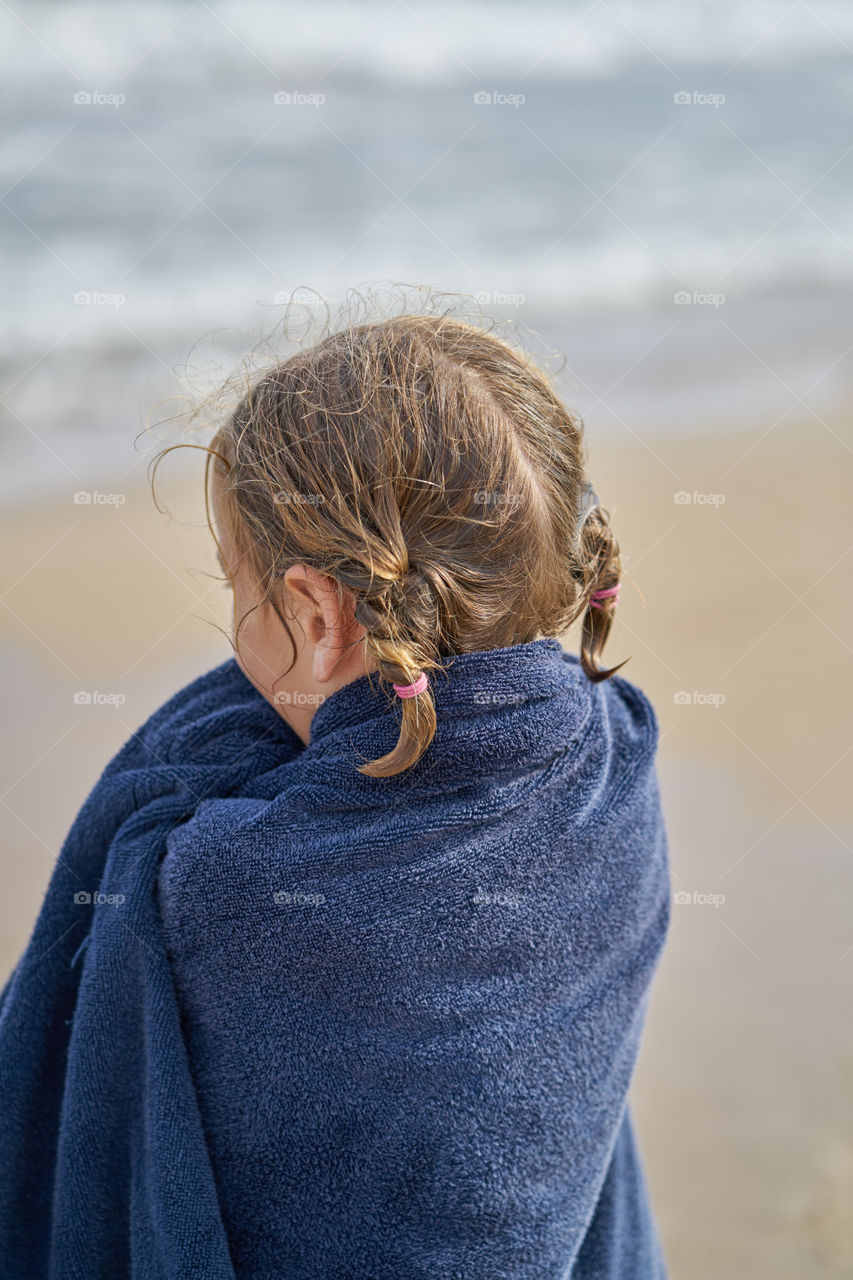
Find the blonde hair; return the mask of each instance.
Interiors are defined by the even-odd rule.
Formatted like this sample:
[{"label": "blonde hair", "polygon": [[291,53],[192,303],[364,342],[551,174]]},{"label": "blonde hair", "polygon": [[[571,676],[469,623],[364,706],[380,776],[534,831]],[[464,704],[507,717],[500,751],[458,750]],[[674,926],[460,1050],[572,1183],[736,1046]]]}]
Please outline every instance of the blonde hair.
[{"label": "blonde hair", "polygon": [[[366,647],[383,682],[411,683],[422,672],[436,672],[446,657],[559,635],[583,613],[581,663],[593,682],[614,674],[597,665],[612,623],[613,601],[592,610],[590,595],[618,583],[621,563],[606,513],[595,504],[581,525],[584,485],[582,423],[560,400],[542,371],[500,337],[450,315],[400,315],[378,322],[350,326],[276,364],[254,382],[212,444],[208,458],[208,493],[215,477],[241,554],[245,554],[265,600],[274,605],[293,645],[293,637],[279,607],[281,578],[292,564],[304,564],[332,578],[355,599],[355,617],[366,629]],[[417,764],[436,732],[436,714],[431,690],[402,701],[399,741],[387,755],[361,766],[362,774],[390,777]]]}]

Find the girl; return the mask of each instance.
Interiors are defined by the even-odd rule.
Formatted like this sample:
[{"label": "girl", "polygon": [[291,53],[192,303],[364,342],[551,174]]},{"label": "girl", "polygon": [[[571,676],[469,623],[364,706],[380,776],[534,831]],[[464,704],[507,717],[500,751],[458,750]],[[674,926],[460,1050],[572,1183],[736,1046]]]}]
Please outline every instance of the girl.
[{"label": "girl", "polygon": [[[31,942],[4,993],[0,1026],[0,1256],[8,1276],[215,1280],[458,1280],[462,1277],[644,1280],[665,1275],[626,1102],[649,988],[668,925],[667,852],[654,769],[657,723],[643,694],[599,663],[619,598],[620,558],[605,515],[584,477],[581,428],[536,367],[495,336],[453,318],[411,315],[345,329],[261,376],[214,440],[208,460],[209,496],[221,562],[234,591],[234,659],[193,683],[153,716],[106,769],[66,841]],[[582,617],[581,659],[565,653],[555,638]]]}]

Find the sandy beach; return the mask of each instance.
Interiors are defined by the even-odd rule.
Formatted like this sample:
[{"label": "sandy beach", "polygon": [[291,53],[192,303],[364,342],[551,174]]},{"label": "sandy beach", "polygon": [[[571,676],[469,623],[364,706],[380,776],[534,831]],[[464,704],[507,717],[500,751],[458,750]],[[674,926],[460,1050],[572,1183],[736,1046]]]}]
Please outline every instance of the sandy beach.
[{"label": "sandy beach", "polygon": [[[850,806],[851,641],[849,496],[853,474],[853,431],[844,415],[824,421],[790,415],[777,425],[736,423],[707,435],[633,436],[591,441],[592,474],[622,542],[627,586],[608,653],[655,701],[661,724],[660,770],[669,826],[675,898],[671,939],[654,992],[633,1101],[673,1280],[808,1280],[853,1274],[853,1029],[849,1017],[853,947],[853,825]],[[173,518],[158,515],[144,480],[144,465],[75,503],[74,490],[2,517],[2,681],[6,720],[16,728],[2,743],[2,828],[6,885],[0,909],[0,969],[5,977],[23,948],[59,847],[76,810],[109,757],[160,702],[188,679],[226,657],[227,591],[217,579],[200,501],[200,482],[185,461],[165,469],[161,492]]]}]

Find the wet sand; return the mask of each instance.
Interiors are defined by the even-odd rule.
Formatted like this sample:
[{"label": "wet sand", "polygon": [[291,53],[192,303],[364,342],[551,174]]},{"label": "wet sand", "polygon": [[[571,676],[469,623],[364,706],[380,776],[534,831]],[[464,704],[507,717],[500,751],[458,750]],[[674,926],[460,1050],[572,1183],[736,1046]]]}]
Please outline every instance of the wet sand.
[{"label": "wet sand", "polygon": [[[853,982],[853,824],[849,794],[852,713],[849,497],[853,472],[853,430],[842,417],[728,427],[712,436],[591,440],[592,473],[623,545],[626,588],[608,653],[613,660],[632,655],[625,673],[649,692],[661,718],[660,771],[670,833],[674,897],[672,937],[654,991],[633,1100],[652,1190],[673,1280],[806,1280],[853,1275],[853,1027],[849,1015]],[[2,517],[2,681],[7,730],[1,747],[5,889],[0,907],[0,973],[5,977],[26,941],[61,840],[101,767],[148,713],[187,679],[226,657],[227,592],[218,581],[195,485],[176,466],[166,472],[164,496],[175,514],[171,521],[155,512],[139,466],[129,478],[99,487],[125,500],[75,503],[69,492]]]}]

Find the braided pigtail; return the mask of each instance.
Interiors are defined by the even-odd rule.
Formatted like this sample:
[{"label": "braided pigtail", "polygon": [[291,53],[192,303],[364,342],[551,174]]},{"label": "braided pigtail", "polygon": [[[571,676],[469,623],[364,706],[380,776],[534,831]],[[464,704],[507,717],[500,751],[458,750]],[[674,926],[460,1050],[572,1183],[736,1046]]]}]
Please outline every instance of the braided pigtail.
[{"label": "braided pigtail", "polygon": [[620,591],[621,563],[619,547],[611,528],[608,514],[596,501],[585,517],[579,536],[579,576],[582,581],[586,607],[582,622],[581,661],[584,670],[590,681],[599,682],[613,676],[625,663],[603,670],[598,664],[611,629]]},{"label": "braided pigtail", "polygon": [[410,767],[419,760],[433,739],[437,725],[435,705],[428,674],[440,667],[441,611],[438,596],[427,578],[410,566],[401,576],[375,589],[369,586],[355,603],[355,618],[366,628],[366,654],[374,659],[381,681],[400,691],[401,726],[398,742],[390,753],[359,768],[361,773],[372,777],[390,777]]}]

